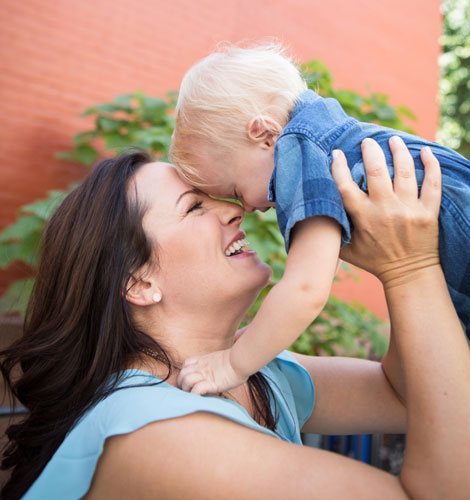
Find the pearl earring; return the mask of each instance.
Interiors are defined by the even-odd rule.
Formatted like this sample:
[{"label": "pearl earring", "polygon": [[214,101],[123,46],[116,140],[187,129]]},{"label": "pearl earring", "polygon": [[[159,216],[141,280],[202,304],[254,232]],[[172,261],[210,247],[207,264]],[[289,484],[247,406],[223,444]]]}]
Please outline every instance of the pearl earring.
[{"label": "pearl earring", "polygon": [[152,298],[155,303],[157,303],[161,301],[162,297],[162,296],[160,292],[155,292],[157,293],[154,293]]}]

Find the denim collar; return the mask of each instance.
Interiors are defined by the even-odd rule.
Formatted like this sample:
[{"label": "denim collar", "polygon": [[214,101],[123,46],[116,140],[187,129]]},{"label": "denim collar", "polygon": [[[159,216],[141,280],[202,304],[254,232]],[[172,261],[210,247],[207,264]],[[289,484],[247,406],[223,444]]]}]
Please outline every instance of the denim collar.
[{"label": "denim collar", "polygon": [[[321,98],[319,95],[312,90],[308,89],[300,94],[297,99],[295,104],[289,116],[289,122],[306,106],[312,103]],[[286,127],[289,125],[287,123]]]}]

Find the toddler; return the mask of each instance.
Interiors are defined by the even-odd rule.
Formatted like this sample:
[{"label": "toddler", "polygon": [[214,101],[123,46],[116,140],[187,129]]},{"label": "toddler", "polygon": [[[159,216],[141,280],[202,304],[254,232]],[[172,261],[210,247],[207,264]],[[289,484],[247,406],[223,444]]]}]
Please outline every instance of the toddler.
[{"label": "toddler", "polygon": [[[470,330],[470,161],[448,148],[413,135],[374,124],[360,122],[348,116],[335,99],[321,97],[307,87],[297,68],[277,45],[250,48],[232,47],[209,56],[190,69],[183,79],[176,109],[176,123],[170,155],[179,172],[187,181],[213,196],[239,199],[247,211],[264,210],[275,206],[279,225],[288,255],[285,271],[282,280],[272,288],[248,329],[230,349],[186,360],[178,380],[182,387],[195,393],[218,393],[240,384],[292,343],[321,311],[327,301],[336,269],[340,248],[350,241],[352,228],[329,168],[336,148],[344,152],[354,181],[366,192],[367,188],[360,143],[367,138],[374,138],[384,151],[393,177],[391,149],[404,141],[415,161],[417,179],[420,187],[424,176],[424,168],[420,156],[421,148],[428,146],[441,163],[443,188],[440,215],[440,256],[451,297],[469,336]],[[228,247],[227,257],[244,249],[242,244]]]}]

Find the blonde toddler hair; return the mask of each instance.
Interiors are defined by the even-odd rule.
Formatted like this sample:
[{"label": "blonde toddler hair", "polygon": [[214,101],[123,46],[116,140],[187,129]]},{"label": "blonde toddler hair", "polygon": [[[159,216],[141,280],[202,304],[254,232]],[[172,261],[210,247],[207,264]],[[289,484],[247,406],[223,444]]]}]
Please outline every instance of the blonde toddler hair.
[{"label": "blonde toddler hair", "polygon": [[254,117],[266,115],[276,119],[283,126],[287,123],[289,114],[299,95],[308,88],[297,67],[286,54],[286,49],[279,44],[272,43],[245,48],[238,46],[227,46],[222,50],[211,54],[194,65],[183,78],[176,107],[176,120],[170,152],[170,157],[181,175],[192,184],[197,183],[195,179],[201,179],[197,172],[198,162],[204,160],[197,155],[198,144],[203,144],[205,149],[209,148],[214,158],[222,158],[247,141],[247,125]]}]

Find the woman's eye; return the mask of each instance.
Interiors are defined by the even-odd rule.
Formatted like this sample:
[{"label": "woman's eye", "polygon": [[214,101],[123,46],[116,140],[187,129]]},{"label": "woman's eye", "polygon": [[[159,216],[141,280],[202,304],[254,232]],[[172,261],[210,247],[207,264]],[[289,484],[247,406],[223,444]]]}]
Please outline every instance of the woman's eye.
[{"label": "woman's eye", "polygon": [[188,214],[193,211],[202,208],[202,201],[199,201],[195,203],[188,209],[187,214],[188,212]]}]

